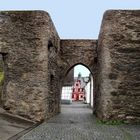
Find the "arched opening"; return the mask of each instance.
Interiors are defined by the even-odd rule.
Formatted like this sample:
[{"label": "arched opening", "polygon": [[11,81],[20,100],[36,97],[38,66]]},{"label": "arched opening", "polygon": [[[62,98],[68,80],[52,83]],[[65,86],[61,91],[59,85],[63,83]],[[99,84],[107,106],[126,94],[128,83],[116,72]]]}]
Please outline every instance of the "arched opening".
[{"label": "arched opening", "polygon": [[61,100],[62,106],[65,104],[70,105],[78,103],[82,104],[86,104],[87,107],[93,108],[93,75],[91,71],[86,65],[80,64],[74,64],[66,73],[65,78],[63,84],[61,96]]}]

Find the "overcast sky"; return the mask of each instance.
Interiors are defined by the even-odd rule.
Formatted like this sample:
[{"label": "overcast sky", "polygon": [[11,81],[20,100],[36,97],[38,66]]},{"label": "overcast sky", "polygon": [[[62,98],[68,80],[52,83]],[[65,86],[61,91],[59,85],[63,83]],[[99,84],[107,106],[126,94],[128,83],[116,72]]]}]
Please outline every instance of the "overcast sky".
[{"label": "overcast sky", "polygon": [[103,14],[106,10],[111,9],[140,9],[140,0],[0,0],[0,10],[41,10],[48,11],[51,16],[60,37],[60,38],[67,39],[97,39],[98,37],[100,27]]}]

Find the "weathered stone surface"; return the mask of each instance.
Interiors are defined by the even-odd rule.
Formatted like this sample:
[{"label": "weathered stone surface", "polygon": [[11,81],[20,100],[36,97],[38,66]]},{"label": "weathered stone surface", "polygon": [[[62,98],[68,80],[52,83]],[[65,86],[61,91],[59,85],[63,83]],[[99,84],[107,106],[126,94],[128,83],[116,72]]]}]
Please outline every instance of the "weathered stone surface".
[{"label": "weathered stone surface", "polygon": [[49,16],[46,12],[40,11],[13,11],[9,12],[0,12],[0,53],[4,56],[5,77],[5,81],[3,94],[3,98],[4,108],[10,112],[16,114],[38,121],[44,119],[46,115],[46,108],[47,104],[46,102],[48,95],[48,86],[49,70],[48,70],[50,59],[49,61],[48,48],[48,42],[51,41],[55,45],[57,45],[59,41],[59,38],[51,20]]},{"label": "weathered stone surface", "polygon": [[112,11],[107,11],[104,15],[98,42],[98,57],[99,61],[98,66],[99,66],[98,70],[96,90],[98,91],[97,100],[96,98],[97,106],[96,113],[98,117],[106,119],[118,119],[130,121],[140,121],[140,11],[138,10],[116,10]]},{"label": "weathered stone surface", "polygon": [[74,85],[74,68],[70,70],[66,77],[65,77],[63,86],[70,86]]},{"label": "weathered stone surface", "polygon": [[4,79],[4,74],[3,61],[2,55],[0,53],[0,107],[2,104],[2,99],[1,101],[2,97],[2,90]]},{"label": "weathered stone surface", "polygon": [[95,40],[84,40],[80,39],[82,40],[61,40],[60,44],[61,44],[60,52],[61,60],[62,61],[61,64],[63,75],[67,74],[75,65],[80,64],[84,65],[85,66],[93,73],[96,66],[94,60],[97,56],[97,51],[96,53],[97,45],[97,41]]}]

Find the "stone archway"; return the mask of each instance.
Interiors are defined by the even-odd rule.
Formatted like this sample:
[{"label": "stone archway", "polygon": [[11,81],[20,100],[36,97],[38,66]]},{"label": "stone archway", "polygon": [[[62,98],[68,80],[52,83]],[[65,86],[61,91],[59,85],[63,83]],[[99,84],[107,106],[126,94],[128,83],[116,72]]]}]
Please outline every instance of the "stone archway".
[{"label": "stone archway", "polygon": [[[95,114],[101,119],[110,120],[110,119],[134,121],[140,122],[140,111],[139,107],[140,93],[139,95],[140,88],[139,84],[140,78],[139,79],[140,71],[139,59],[140,53],[139,29],[140,11],[138,10],[110,10],[104,13],[101,29],[98,40],[61,40],[48,13],[43,11],[12,11],[0,12],[0,53],[8,54],[6,61],[6,83],[4,86],[4,90],[5,98],[4,107],[8,108],[10,113],[16,114],[36,121],[39,121],[52,116],[59,112],[60,93],[63,79],[68,70],[77,63],[83,64],[89,68],[92,73],[94,78],[96,107]],[[53,51],[55,52],[52,59],[48,46],[48,43],[50,48],[53,44]],[[55,90],[50,91],[50,85],[52,85]],[[53,110],[47,111],[49,110],[53,105]],[[52,41],[51,45],[49,41]]]},{"label": "stone archway", "polygon": [[[77,65],[80,64],[86,67],[92,74],[95,84],[96,74],[97,66],[96,68],[97,62],[97,41],[95,40],[61,40],[60,45],[60,58],[61,62],[60,69],[61,69],[60,72],[61,82],[63,83],[65,77],[72,68]],[[62,83],[61,85],[63,85]],[[94,88],[95,90],[95,87]]]},{"label": "stone archway", "polygon": [[91,72],[94,73],[94,71],[96,68],[96,61],[95,61],[97,57],[97,41],[95,40],[61,40],[60,45],[60,55],[62,63],[61,64],[62,74],[60,75],[63,75],[67,73],[71,67],[78,64],[82,64],[88,67]]}]

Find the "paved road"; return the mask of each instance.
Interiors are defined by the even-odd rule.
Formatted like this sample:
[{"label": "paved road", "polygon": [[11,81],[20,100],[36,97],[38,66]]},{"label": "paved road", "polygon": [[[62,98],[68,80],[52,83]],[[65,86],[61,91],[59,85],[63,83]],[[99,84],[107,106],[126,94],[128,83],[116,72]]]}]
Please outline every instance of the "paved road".
[{"label": "paved road", "polygon": [[62,108],[62,113],[46,122],[37,127],[21,138],[19,139],[22,140],[140,140],[140,125],[116,125],[116,126],[100,124],[96,121],[95,117],[92,115],[92,111],[88,108],[86,104],[78,103],[74,103],[71,105],[63,105]]},{"label": "paved road", "polygon": [[16,116],[8,113],[4,110],[1,107],[0,109],[0,140],[6,140],[12,136],[13,136],[22,131],[33,125],[33,123],[29,121],[26,121],[26,119],[19,117]]}]

